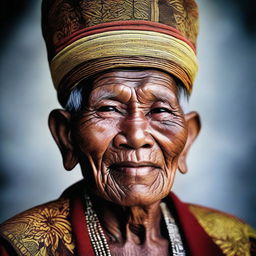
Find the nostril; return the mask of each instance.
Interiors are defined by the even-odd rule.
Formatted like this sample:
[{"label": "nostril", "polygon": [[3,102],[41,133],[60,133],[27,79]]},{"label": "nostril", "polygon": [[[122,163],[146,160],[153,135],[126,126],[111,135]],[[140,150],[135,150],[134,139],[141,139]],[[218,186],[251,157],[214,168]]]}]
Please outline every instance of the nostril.
[{"label": "nostril", "polygon": [[132,147],[127,144],[120,144],[119,146],[120,148],[129,149],[134,149]]},{"label": "nostril", "polygon": [[[120,144],[119,146],[120,148],[129,149],[134,149],[134,147],[133,147],[128,144]],[[151,148],[151,145],[149,144],[145,144],[141,147],[144,148]]]}]

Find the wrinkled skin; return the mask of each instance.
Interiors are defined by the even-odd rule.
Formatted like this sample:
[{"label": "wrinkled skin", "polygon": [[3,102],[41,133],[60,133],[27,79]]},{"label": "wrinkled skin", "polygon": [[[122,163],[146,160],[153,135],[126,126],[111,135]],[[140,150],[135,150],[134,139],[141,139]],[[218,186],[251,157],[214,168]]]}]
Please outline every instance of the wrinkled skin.
[{"label": "wrinkled skin", "polygon": [[174,79],[169,75],[163,72],[149,69],[150,70],[123,70],[107,72],[95,78],[86,105],[78,115],[72,116],[67,112],[62,110],[54,110],[50,116],[50,127],[53,135],[62,153],[65,169],[71,169],[79,162],[89,190],[96,197],[95,202],[99,202],[100,208],[98,212],[105,231],[109,236],[107,237],[113,255],[136,255],[141,253],[148,254],[149,249],[154,254],[168,255],[168,238],[164,232],[161,223],[159,203],[170,191],[173,183],[176,170],[186,172],[185,158],[188,150],[198,133],[200,127],[198,115],[194,112],[184,115],[179,103],[177,86]]},{"label": "wrinkled skin", "polygon": [[77,121],[74,128],[74,139],[86,161],[81,160],[83,172],[86,178],[91,180],[96,186],[92,189],[101,197],[118,204],[127,206],[138,205],[147,205],[155,202],[166,196],[171,188],[177,166],[177,157],[183,149],[187,138],[187,130],[185,124],[184,116],[179,104],[175,82],[171,77],[157,71],[145,72],[125,72],[119,71],[105,74],[97,78],[94,82],[87,106]]}]

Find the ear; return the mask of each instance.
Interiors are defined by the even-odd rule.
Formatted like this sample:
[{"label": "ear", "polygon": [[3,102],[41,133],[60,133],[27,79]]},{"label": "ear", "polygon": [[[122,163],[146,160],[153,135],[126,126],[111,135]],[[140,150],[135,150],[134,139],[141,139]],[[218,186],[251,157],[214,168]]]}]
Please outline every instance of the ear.
[{"label": "ear", "polygon": [[73,145],[71,137],[71,126],[70,122],[71,118],[71,114],[65,110],[57,109],[51,112],[49,116],[49,127],[52,135],[61,152],[62,155],[64,168],[67,170],[71,170],[75,167],[78,162],[78,160],[76,154],[75,154]]},{"label": "ear", "polygon": [[200,117],[198,113],[196,112],[191,112],[187,114],[185,114],[185,119],[187,124],[188,134],[187,140],[184,148],[178,160],[178,168],[181,173],[185,174],[188,170],[186,161],[187,155],[191,146],[198,135],[201,127]]}]

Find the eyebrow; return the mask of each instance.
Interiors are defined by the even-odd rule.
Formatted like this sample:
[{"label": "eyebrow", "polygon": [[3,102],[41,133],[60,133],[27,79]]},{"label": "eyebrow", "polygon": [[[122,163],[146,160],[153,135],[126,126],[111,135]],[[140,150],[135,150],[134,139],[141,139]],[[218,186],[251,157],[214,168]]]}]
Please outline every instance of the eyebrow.
[{"label": "eyebrow", "polygon": [[172,100],[173,97],[171,96],[168,95],[170,94],[162,94],[155,92],[157,93],[151,92],[152,95],[157,99],[165,102],[168,101]]},{"label": "eyebrow", "polygon": [[[172,101],[176,99],[178,99],[176,93],[172,92],[169,88],[165,86],[161,86],[161,90],[157,90],[153,89],[154,90],[149,90],[150,94],[154,96],[155,98],[165,102],[167,101],[168,102]],[[155,89],[155,84],[153,83],[148,83],[147,86],[147,88],[154,87]]]},{"label": "eyebrow", "polygon": [[[91,93],[93,93],[89,98],[89,100],[96,100],[96,102],[101,101],[99,100],[109,99],[113,99],[119,96],[122,91],[123,87],[120,88],[116,87],[118,89],[112,90],[113,87],[117,85],[117,84],[110,83],[106,85],[105,84],[103,90],[100,90],[100,88],[102,89],[102,87],[99,87],[96,88],[91,91]],[[118,85],[120,85],[119,83]]]},{"label": "eyebrow", "polygon": [[[110,82],[112,83],[106,84],[105,83],[104,87],[100,86],[95,88],[91,91],[91,96],[89,96],[89,100],[94,100],[97,102],[102,101],[100,100],[111,99],[116,100],[121,98],[124,97],[126,98],[125,91],[126,86],[121,83],[116,83]],[[172,92],[169,87],[161,86],[161,90],[157,90],[154,83],[151,82],[146,84],[144,88],[146,88],[149,95],[148,99],[151,100],[159,100],[165,102],[171,102],[177,99],[177,97],[176,93]],[[143,90],[143,85],[142,87],[139,87],[136,89]],[[131,95],[129,93],[128,97],[129,99]],[[151,90],[149,89],[152,88]]]}]

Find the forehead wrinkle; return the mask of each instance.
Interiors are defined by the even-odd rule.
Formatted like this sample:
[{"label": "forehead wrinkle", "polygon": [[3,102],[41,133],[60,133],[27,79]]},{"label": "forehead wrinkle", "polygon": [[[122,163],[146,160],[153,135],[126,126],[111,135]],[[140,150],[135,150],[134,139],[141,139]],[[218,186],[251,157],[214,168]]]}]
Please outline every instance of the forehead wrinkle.
[{"label": "forehead wrinkle", "polygon": [[[171,98],[177,96],[177,87],[174,79],[170,75],[161,73],[161,76],[157,73],[153,73],[135,72],[140,75],[138,76],[131,77],[129,73],[125,72],[120,72],[117,74],[106,74],[98,77],[94,80],[92,89],[93,99],[97,101],[103,99],[107,99],[124,97],[123,92],[127,92],[127,88],[129,91],[129,98],[126,94],[126,101],[131,100],[129,101],[140,100],[147,100],[148,97],[150,101],[158,99],[162,101],[167,101],[174,100]],[[143,92],[141,96],[137,92],[139,91]],[[152,88],[151,93],[146,92]],[[135,93],[131,93],[135,89]]]},{"label": "forehead wrinkle", "polygon": [[103,85],[101,84],[118,83],[123,83],[131,81],[136,81],[134,82],[140,81],[144,84],[144,81],[149,81],[152,79],[159,80],[160,82],[164,80],[166,82],[170,84],[176,84],[175,81],[171,75],[161,71],[151,70],[150,69],[146,71],[131,70],[113,71],[103,74],[99,75],[95,77],[93,83],[93,87],[97,87]]},{"label": "forehead wrinkle", "polygon": [[[138,88],[137,88],[136,92],[140,100],[145,99],[150,101],[155,100],[166,101],[170,102],[177,101],[178,98],[177,97],[176,91],[174,92],[169,87],[161,85],[158,85],[158,86],[154,83],[150,83],[147,83]],[[143,94],[144,97],[143,98],[141,94]]]},{"label": "forehead wrinkle", "polygon": [[156,74],[157,75],[153,75],[146,80],[145,83],[153,84],[156,83],[159,85],[166,87],[173,90],[176,94],[177,90],[177,86],[175,80],[170,76],[160,76]]},{"label": "forehead wrinkle", "polygon": [[97,88],[101,86],[110,85],[125,85],[128,81],[129,83],[130,86],[131,84],[130,82],[134,83],[131,85],[134,87],[135,87],[140,84],[140,81],[142,81],[144,77],[143,78],[137,77],[130,77],[118,75],[114,75],[110,76],[106,76],[100,77],[95,79],[93,83],[93,88]]}]

